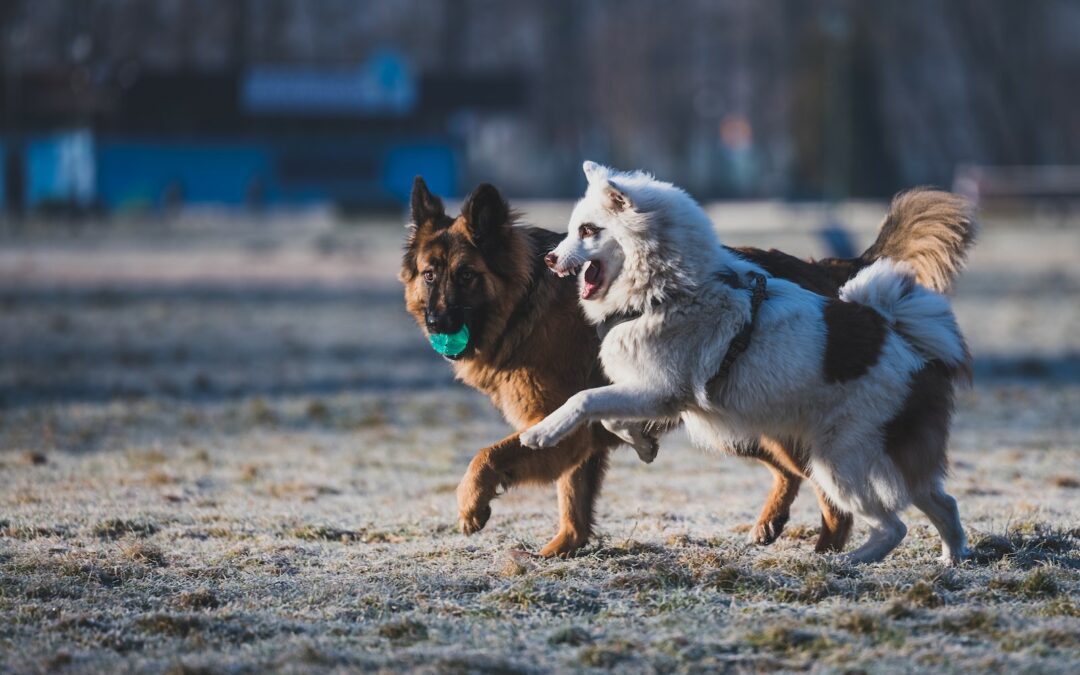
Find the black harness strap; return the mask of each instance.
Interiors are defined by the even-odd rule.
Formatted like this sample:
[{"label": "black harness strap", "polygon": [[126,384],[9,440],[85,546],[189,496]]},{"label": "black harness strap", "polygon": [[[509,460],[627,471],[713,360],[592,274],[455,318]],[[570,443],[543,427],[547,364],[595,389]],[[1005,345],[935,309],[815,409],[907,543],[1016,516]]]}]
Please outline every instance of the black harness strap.
[{"label": "black harness strap", "polygon": [[606,318],[596,326],[597,335],[602,342],[607,334],[616,327],[623,323],[634,320],[643,316],[643,312],[639,311],[633,312],[625,312],[612,315]]},{"label": "black harness strap", "polygon": [[[767,284],[766,277],[759,273],[752,272],[748,274],[751,280],[750,288],[751,292],[751,316],[732,340],[726,353],[717,371],[707,383],[707,390],[712,391],[716,385],[728,377],[731,368],[737,358],[746,351],[753,333],[760,307],[767,296]],[[722,280],[736,288],[742,288],[736,283],[732,283],[733,274],[720,276]]]},{"label": "black harness strap", "polygon": [[[707,382],[707,387],[710,391],[730,374],[731,368],[738,357],[745,352],[749,345],[761,305],[767,297],[767,280],[764,275],[756,272],[749,272],[751,297],[751,314],[750,318],[731,341],[728,349],[717,371]],[[597,334],[602,341],[610,331],[620,324],[640,318],[644,312],[636,311],[611,315],[597,326]],[[717,274],[720,280],[735,289],[748,288],[741,283],[738,275],[732,271],[728,270]]]}]

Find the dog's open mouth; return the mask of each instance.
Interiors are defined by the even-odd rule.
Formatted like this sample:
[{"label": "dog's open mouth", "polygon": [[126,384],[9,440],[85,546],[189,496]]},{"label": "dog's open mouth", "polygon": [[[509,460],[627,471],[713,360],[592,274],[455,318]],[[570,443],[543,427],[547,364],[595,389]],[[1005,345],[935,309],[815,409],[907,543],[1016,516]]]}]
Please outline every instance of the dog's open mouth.
[{"label": "dog's open mouth", "polygon": [[600,292],[604,285],[605,277],[603,264],[597,260],[590,260],[584,265],[583,282],[581,293],[581,298],[585,300],[593,298]]}]

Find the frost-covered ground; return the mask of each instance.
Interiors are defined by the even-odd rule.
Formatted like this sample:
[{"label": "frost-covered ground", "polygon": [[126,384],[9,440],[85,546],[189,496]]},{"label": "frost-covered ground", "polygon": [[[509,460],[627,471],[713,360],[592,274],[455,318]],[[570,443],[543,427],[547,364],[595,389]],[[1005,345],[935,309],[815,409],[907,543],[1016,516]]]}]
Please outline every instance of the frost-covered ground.
[{"label": "frost-covered ground", "polygon": [[[655,464],[642,466],[628,450],[617,452],[600,507],[601,537],[580,556],[569,561],[536,561],[507,552],[538,549],[555,530],[554,488],[521,488],[499,499],[486,530],[470,539],[456,533],[454,488],[473,451],[508,431],[485,398],[455,383],[404,312],[395,276],[401,231],[391,218],[344,224],[318,213],[246,223],[203,214],[167,224],[122,223],[74,231],[36,227],[0,238],[0,671],[216,671],[402,669],[461,672],[616,668],[627,671],[808,669],[1074,671],[1080,651],[1080,227],[1015,217],[991,217],[955,303],[978,360],[975,389],[962,394],[952,446],[951,484],[978,555],[958,570],[938,565],[936,537],[921,514],[908,512],[909,537],[884,564],[851,568],[811,553],[817,511],[810,489],[799,499],[786,536],[770,548],[747,547],[743,537],[770,485],[767,472],[751,464],[694,451],[680,435],[667,439]],[[730,243],[776,246],[801,255],[823,255],[819,213],[748,204],[714,211]],[[839,214],[866,244],[881,213],[881,205],[851,205]],[[566,204],[525,206],[543,224],[558,225]]]}]

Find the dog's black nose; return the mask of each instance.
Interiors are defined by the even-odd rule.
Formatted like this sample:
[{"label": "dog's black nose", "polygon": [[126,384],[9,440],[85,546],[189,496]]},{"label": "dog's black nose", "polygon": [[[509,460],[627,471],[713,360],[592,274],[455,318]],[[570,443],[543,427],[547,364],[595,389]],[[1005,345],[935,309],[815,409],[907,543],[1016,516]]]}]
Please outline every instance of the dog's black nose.
[{"label": "dog's black nose", "polygon": [[425,315],[425,323],[429,332],[434,333],[443,333],[448,334],[460,331],[463,323],[463,319],[459,312],[448,312],[438,313],[428,311]]},{"label": "dog's black nose", "polygon": [[544,260],[548,268],[554,268],[558,262],[558,256],[554,252],[550,252],[544,256]]}]

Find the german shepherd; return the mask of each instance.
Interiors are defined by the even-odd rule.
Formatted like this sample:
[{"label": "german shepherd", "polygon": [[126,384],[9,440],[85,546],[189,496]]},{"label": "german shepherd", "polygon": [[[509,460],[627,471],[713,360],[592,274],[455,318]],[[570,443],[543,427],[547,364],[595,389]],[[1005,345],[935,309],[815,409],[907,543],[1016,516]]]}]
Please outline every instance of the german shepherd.
[{"label": "german shepherd", "polygon": [[[595,328],[587,323],[577,302],[578,283],[575,277],[559,278],[548,271],[543,258],[563,239],[560,233],[516,224],[518,216],[491,184],[481,184],[466,199],[457,217],[447,216],[443,204],[417,176],[411,195],[411,219],[400,273],[407,308],[426,334],[453,334],[467,326],[469,340],[463,352],[449,358],[458,379],[488,395],[518,433],[536,424],[579,391],[607,384],[598,360],[600,341]],[[542,557],[567,556],[586,544],[593,530],[594,507],[607,466],[609,452],[623,442],[598,424],[582,426],[552,449],[541,452],[522,446],[517,432],[477,452],[457,490],[460,528],[467,535],[483,529],[491,514],[491,502],[501,491],[520,484],[557,482],[560,514],[560,530],[539,552]],[[920,189],[897,195],[873,245],[858,258],[805,261],[778,251],[749,248],[732,249],[774,276],[787,279],[817,293],[835,297],[841,285],[882,256],[912,264],[919,282],[937,291],[947,291],[962,267],[977,232],[966,201],[950,193]],[[738,454],[760,460],[774,475],[774,485],[749,539],[765,545],[777,539],[788,519],[790,507],[806,474],[806,454],[769,438],[757,444],[740,445]],[[822,524],[816,551],[842,551],[851,529],[851,515],[835,507],[819,489]]]}]

